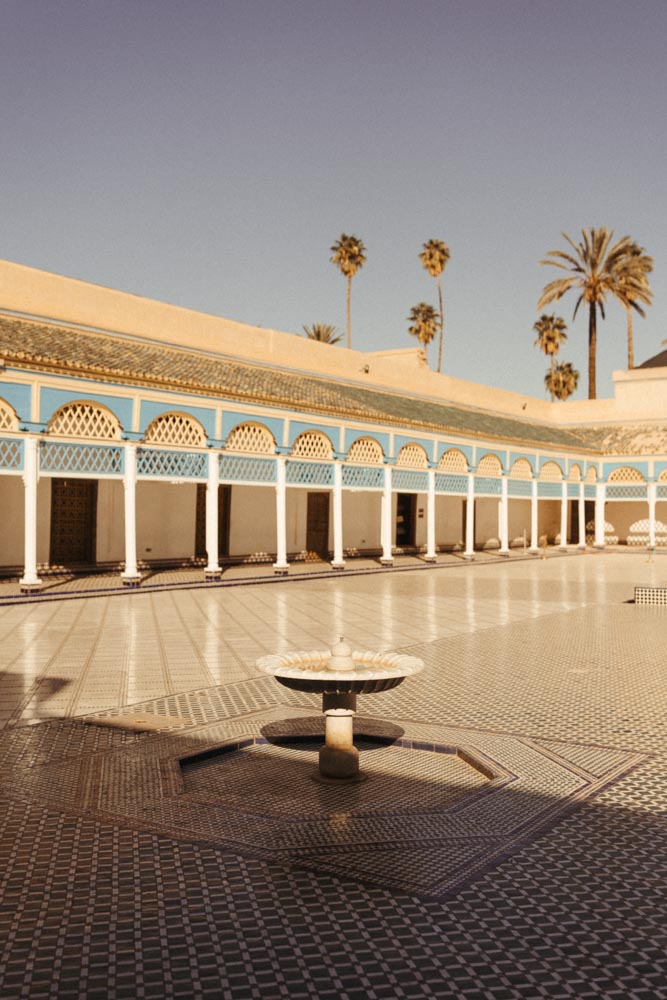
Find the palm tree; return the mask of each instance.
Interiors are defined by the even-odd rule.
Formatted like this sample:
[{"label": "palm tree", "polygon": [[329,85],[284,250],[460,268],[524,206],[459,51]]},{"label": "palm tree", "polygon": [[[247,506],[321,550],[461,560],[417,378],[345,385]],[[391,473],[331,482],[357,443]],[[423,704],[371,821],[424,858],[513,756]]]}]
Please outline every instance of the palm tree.
[{"label": "palm tree", "polygon": [[347,347],[351,349],[351,286],[352,278],[356,273],[366,262],[366,249],[361,239],[356,236],[343,233],[335,244],[330,248],[332,253],[331,262],[335,264],[347,279]]},{"label": "palm tree", "polygon": [[549,370],[545,376],[545,386],[550,393],[552,399],[556,398],[560,400],[565,400],[575,391],[578,385],[579,373],[570,362],[564,362]]},{"label": "palm tree", "polygon": [[441,282],[441,275],[450,257],[450,251],[445,243],[436,239],[431,239],[423,245],[423,249],[419,256],[422,265],[432,277],[436,278],[439,302],[439,328],[440,332],[437,371],[441,372],[444,331],[444,318]]},{"label": "palm tree", "polygon": [[434,307],[427,303],[422,302],[412,308],[408,319],[411,324],[407,331],[414,336],[426,347],[435,338],[438,328],[438,315]]},{"label": "palm tree", "polygon": [[605,316],[604,306],[608,295],[617,295],[618,281],[624,260],[632,255],[633,243],[627,235],[610,246],[614,232],[605,227],[582,230],[582,242],[576,244],[566,233],[561,234],[574,250],[574,255],[563,251],[549,251],[546,259],[541,260],[540,264],[548,264],[571,272],[567,277],[556,279],[545,287],[537,305],[538,309],[560,298],[573,287],[580,293],[574,310],[574,317],[582,301],[589,305],[588,342],[589,398],[596,399],[597,310],[599,306],[603,320]]},{"label": "palm tree", "polygon": [[633,308],[641,317],[645,316],[645,312],[642,306],[651,304],[653,295],[647,275],[653,271],[653,259],[647,255],[644,249],[633,242],[629,253],[620,264],[616,292],[616,296],[627,311],[628,369],[634,369],[633,320],[632,314]]},{"label": "palm tree", "polygon": [[[557,317],[553,314],[549,315],[543,314],[533,327],[538,336],[534,342],[534,346],[539,346],[543,353],[550,358],[550,370],[553,375],[555,367],[555,357],[561,345],[567,338],[567,325],[562,317]],[[554,393],[551,389],[551,399],[554,400]]]},{"label": "palm tree", "polygon": [[321,323],[316,323],[311,326],[304,325],[303,329],[306,335],[309,339],[333,345],[341,341],[342,337],[337,334],[337,330],[333,325]]}]

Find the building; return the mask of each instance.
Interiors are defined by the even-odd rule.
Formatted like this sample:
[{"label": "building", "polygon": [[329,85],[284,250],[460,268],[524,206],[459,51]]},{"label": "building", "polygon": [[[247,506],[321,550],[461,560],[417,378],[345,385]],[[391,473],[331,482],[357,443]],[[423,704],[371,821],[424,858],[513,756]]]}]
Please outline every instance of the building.
[{"label": "building", "polygon": [[476,548],[491,547],[504,554],[518,544],[537,552],[541,538],[562,546],[667,545],[667,360],[660,355],[634,371],[614,373],[614,399],[553,403],[465,382],[429,371],[420,350],[363,353],[237,323],[11,263],[0,262],[0,574],[20,574],[24,590],[39,589],[43,572],[57,567],[117,567],[125,584],[138,584],[144,564],[193,563],[214,579],[225,560],[270,561],[276,573],[286,573],[292,560],[318,558],[340,571],[355,553],[376,553],[386,565],[401,551],[417,551],[433,561],[438,551],[453,547],[472,559]]}]

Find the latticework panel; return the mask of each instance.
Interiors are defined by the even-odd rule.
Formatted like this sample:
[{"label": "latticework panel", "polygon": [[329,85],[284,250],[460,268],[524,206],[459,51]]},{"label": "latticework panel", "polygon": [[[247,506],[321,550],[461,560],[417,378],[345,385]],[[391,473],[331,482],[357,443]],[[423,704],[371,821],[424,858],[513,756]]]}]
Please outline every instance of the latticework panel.
[{"label": "latticework panel", "polygon": [[322,432],[312,430],[304,432],[297,437],[291,449],[291,454],[298,457],[330,460],[333,456],[333,449],[330,441]]},{"label": "latticework panel", "polygon": [[552,482],[560,482],[563,478],[563,471],[557,463],[549,461],[542,466],[539,476],[540,480]]},{"label": "latticework panel", "polygon": [[40,471],[45,473],[97,475],[101,474],[122,475],[124,468],[123,447],[52,442],[41,442],[39,457]]},{"label": "latticework panel", "polygon": [[501,479],[487,476],[475,476],[474,490],[476,495],[491,495],[496,496],[501,494]]},{"label": "latticework panel", "polygon": [[658,477],[658,482],[663,483],[667,483],[667,469],[663,469],[660,473]]},{"label": "latticework panel", "polygon": [[524,458],[518,458],[513,464],[510,470],[509,478],[513,480],[531,480],[533,476],[533,471],[529,461]]},{"label": "latticework panel", "polygon": [[630,482],[634,483],[639,482],[645,482],[645,478],[640,471],[632,467],[626,466],[612,470],[608,478],[608,483],[617,482]]},{"label": "latticework panel", "polygon": [[116,440],[120,438],[121,430],[118,420],[111,412],[104,407],[86,402],[73,402],[61,407],[52,417],[48,426],[49,432],[55,436]]},{"label": "latticework panel", "polygon": [[457,449],[450,449],[442,455],[438,464],[438,471],[451,474],[468,473],[468,462],[466,457],[462,452]]},{"label": "latticework panel", "polygon": [[350,448],[346,459],[348,463],[357,463],[363,465],[380,465],[383,463],[384,455],[381,445],[375,440],[371,438],[362,438],[355,441]]},{"label": "latticework panel", "polygon": [[541,480],[538,484],[538,497],[544,499],[560,499],[562,496],[562,487],[560,482],[542,482]]},{"label": "latticework panel", "polygon": [[286,483],[294,485],[329,485],[333,484],[333,465],[313,462],[299,461],[288,461],[286,465]]},{"label": "latticework panel", "polygon": [[202,426],[190,415],[178,412],[169,412],[154,419],[149,425],[144,436],[145,442],[188,447],[202,447],[206,445],[206,434]]},{"label": "latticework panel", "polygon": [[647,488],[645,483],[636,485],[626,484],[617,485],[611,484],[606,487],[605,495],[607,500],[630,499],[647,499]]},{"label": "latticework panel", "polygon": [[595,467],[591,466],[586,473],[585,482],[589,483],[593,483],[597,482],[597,473]]},{"label": "latticework panel", "polygon": [[2,399],[0,399],[0,430],[18,430],[18,419],[12,407]]},{"label": "latticework panel", "polygon": [[152,477],[205,479],[207,475],[207,455],[193,452],[150,449],[137,449],[137,475]]},{"label": "latticework panel", "polygon": [[436,492],[454,494],[467,494],[468,480],[467,475],[446,474],[441,472],[436,472],[435,477],[435,486]]},{"label": "latticework panel", "polygon": [[482,457],[477,466],[477,475],[480,477],[500,477],[502,474],[502,465],[499,459],[494,454],[487,454]]},{"label": "latticework panel", "polygon": [[656,491],[658,499],[667,499],[667,484],[663,485],[659,484]]},{"label": "latticework panel", "polygon": [[384,472],[383,468],[378,466],[344,465],[342,471],[342,476],[343,486],[348,488],[371,489],[379,489],[383,488],[384,482]]},{"label": "latticework panel", "polygon": [[597,489],[594,484],[586,483],[584,489],[584,495],[585,499],[595,499],[597,495]]},{"label": "latticework panel", "polygon": [[568,493],[567,491],[568,498],[573,499],[578,499],[580,495],[580,487],[579,483],[573,482],[569,482],[567,487]]},{"label": "latticework panel", "polygon": [[251,454],[275,454],[275,441],[271,432],[263,425],[252,423],[245,423],[237,426],[229,434],[226,443],[226,450]]},{"label": "latticework panel", "polygon": [[18,470],[23,468],[23,442],[19,440],[11,438],[0,438],[0,468]]},{"label": "latticework panel", "polygon": [[275,459],[234,456],[225,455],[220,455],[219,466],[219,476],[222,481],[233,482],[272,483],[276,482],[276,463]]},{"label": "latticework panel", "polygon": [[524,498],[532,496],[532,482],[527,480],[510,480],[508,483],[508,496],[516,498]]},{"label": "latticework panel", "polygon": [[428,457],[423,447],[416,443],[410,442],[402,447],[397,456],[395,464],[395,468],[414,469],[428,469]]},{"label": "latticework panel", "polygon": [[424,471],[394,467],[392,471],[392,490],[402,492],[426,492],[428,489],[428,473]]},{"label": "latticework panel", "polygon": [[580,466],[575,463],[570,468],[568,477],[569,481],[573,482],[577,482],[581,481],[582,477],[582,471]]},{"label": "latticework panel", "polygon": [[[604,543],[607,545],[617,545],[619,541],[614,525],[610,522],[604,521]],[[594,544],[595,538],[595,522],[592,520],[587,522],[585,527],[586,535],[586,542],[590,545]]]},{"label": "latticework panel", "polygon": [[[650,523],[648,517],[637,521],[630,525],[626,541],[628,546],[644,546],[649,544],[651,539],[650,532]],[[663,546],[667,541],[667,525],[663,522],[656,519],[654,526],[654,536],[656,545]]]}]

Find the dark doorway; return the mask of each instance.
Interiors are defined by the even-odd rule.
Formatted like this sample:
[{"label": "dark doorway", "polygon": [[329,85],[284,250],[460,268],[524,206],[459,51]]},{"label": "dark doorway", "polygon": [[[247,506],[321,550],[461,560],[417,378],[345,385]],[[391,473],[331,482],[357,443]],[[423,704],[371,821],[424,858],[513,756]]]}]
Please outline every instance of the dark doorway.
[{"label": "dark doorway", "polygon": [[406,494],[398,493],[397,498],[396,535],[396,546],[400,548],[407,547],[413,547],[415,543],[416,503],[418,497],[414,494]]},{"label": "dark doorway", "polygon": [[51,500],[50,549],[50,561],[51,565],[74,566],[94,566],[96,557],[97,480],[53,478],[52,483]]},{"label": "dark doorway", "polygon": [[306,547],[307,553],[325,559],[329,558],[329,547],[328,543],[329,533],[329,510],[330,496],[328,492],[309,492],[307,500],[307,520]]},{"label": "dark doorway", "polygon": [[[231,505],[231,485],[226,484],[218,486],[218,556],[227,557],[229,553],[230,519]],[[197,483],[196,508],[195,551],[195,558],[207,559],[206,540],[206,498],[207,486],[203,483]]]}]

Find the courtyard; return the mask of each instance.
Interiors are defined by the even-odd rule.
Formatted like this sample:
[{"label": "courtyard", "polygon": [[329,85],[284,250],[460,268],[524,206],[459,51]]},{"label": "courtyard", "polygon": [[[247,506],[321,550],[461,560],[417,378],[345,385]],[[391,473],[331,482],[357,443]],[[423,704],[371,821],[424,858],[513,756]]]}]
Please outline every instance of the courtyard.
[{"label": "courtyard", "polygon": [[[177,576],[143,592],[117,593],[54,581],[51,598],[23,599],[11,583],[0,586],[3,673],[0,677],[2,943],[0,993],[3,997],[207,997],[233,1000],[292,998],[412,998],[667,997],[665,880],[666,724],[664,711],[667,610],[632,603],[635,585],[667,582],[667,557],[645,552],[588,552],[537,558],[490,559],[353,574],[306,572],[291,580],[263,581],[241,571],[225,585],[191,587]],[[424,659],[426,670],[393,691],[361,697],[356,727],[366,783],[332,788],[311,781],[322,725],[317,697],[283,689],[254,667],[260,655],[326,646],[343,634],[355,647],[406,652]]]}]

